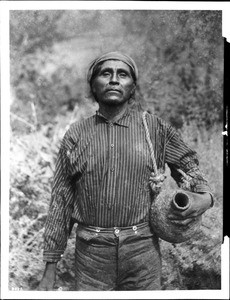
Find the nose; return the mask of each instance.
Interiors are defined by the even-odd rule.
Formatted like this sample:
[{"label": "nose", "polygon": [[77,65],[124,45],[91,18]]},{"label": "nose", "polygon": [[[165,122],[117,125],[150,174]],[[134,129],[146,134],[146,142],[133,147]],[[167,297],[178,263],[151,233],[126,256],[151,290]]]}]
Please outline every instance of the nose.
[{"label": "nose", "polygon": [[110,80],[110,84],[119,84],[118,74],[115,72],[111,74]]}]

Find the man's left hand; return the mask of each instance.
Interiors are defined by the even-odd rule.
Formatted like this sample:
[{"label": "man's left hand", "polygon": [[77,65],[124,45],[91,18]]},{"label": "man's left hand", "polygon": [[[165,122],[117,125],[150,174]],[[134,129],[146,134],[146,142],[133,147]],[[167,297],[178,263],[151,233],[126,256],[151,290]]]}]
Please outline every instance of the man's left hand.
[{"label": "man's left hand", "polygon": [[191,222],[196,218],[203,214],[209,207],[210,209],[212,198],[211,200],[211,195],[208,193],[201,193],[203,194],[194,193],[187,191],[184,192],[189,196],[191,203],[190,207],[184,211],[180,211],[175,209],[172,209],[169,214],[168,217],[173,223],[184,226],[188,225]]}]

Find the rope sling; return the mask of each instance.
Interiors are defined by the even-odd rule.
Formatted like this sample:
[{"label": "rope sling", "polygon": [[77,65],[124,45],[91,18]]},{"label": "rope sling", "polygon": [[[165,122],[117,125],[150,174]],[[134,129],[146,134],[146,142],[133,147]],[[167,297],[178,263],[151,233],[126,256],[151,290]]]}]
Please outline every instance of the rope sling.
[{"label": "rope sling", "polygon": [[154,153],[154,150],[153,145],[151,141],[149,130],[147,122],[147,116],[146,118],[147,112],[148,111],[144,111],[142,117],[144,127],[146,135],[146,138],[149,149],[153,167],[153,171],[151,174],[151,176],[149,182],[151,189],[155,196],[159,194],[161,190],[161,186],[163,183],[166,177],[165,174],[160,173],[157,168],[157,165]]},{"label": "rope sling", "polygon": [[[150,186],[154,193],[158,195],[158,189],[160,193],[160,188],[162,184],[166,177],[166,175],[159,172],[157,168],[157,164],[155,159],[153,145],[151,141],[149,130],[147,122],[147,111],[144,111],[142,117],[144,128],[145,130],[147,143],[148,145],[153,166],[153,171],[151,174]],[[183,183],[183,189],[189,190],[190,188],[190,182],[191,178],[183,171],[181,169],[177,168],[177,172],[179,172],[181,176],[181,180]]]},{"label": "rope sling", "polygon": [[[152,202],[150,209],[150,225],[153,231],[157,234],[159,238],[172,243],[180,243],[185,241],[191,238],[199,228],[201,223],[201,216],[193,219],[195,220],[186,227],[181,227],[180,225],[176,225],[168,219],[168,213],[172,208],[178,211],[184,211],[190,207],[192,199],[188,193],[182,190],[177,190],[173,193],[171,192],[167,192],[167,189],[164,189],[160,195],[162,185],[166,177],[165,174],[160,173],[157,167],[156,159],[155,158],[153,145],[151,141],[147,121],[147,111],[145,111],[142,116],[143,124],[145,129],[146,137],[150,153],[153,169],[149,180],[150,188],[153,193]],[[189,178],[182,170],[178,169],[176,170],[181,174],[183,183],[185,188],[189,187]]]}]

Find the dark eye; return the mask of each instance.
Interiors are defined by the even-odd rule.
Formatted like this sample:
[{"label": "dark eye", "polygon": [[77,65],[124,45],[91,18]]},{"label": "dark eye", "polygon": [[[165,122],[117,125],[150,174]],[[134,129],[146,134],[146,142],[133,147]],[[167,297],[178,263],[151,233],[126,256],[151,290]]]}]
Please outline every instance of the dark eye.
[{"label": "dark eye", "polygon": [[110,76],[110,72],[106,71],[105,71],[101,73],[101,75],[106,77],[109,76]]},{"label": "dark eye", "polygon": [[127,74],[128,73],[122,72],[118,75],[123,78],[124,78],[128,76]]}]

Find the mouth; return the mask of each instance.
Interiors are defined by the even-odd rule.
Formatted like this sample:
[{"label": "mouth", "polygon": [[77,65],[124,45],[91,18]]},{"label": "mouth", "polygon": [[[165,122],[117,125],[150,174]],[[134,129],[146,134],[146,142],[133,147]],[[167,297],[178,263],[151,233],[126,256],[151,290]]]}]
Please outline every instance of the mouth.
[{"label": "mouth", "polygon": [[117,89],[109,89],[105,92],[110,93],[121,93],[121,91]]}]

